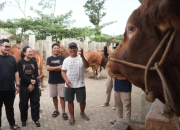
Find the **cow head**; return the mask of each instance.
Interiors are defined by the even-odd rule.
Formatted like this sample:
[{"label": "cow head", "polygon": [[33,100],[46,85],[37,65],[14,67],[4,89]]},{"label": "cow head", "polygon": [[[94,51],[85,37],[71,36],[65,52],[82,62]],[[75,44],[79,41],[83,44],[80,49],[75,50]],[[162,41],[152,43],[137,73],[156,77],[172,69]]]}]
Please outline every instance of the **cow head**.
[{"label": "cow head", "polygon": [[70,54],[68,48],[63,46],[59,46],[61,47],[59,54],[60,55],[64,56],[66,58],[70,56]]},{"label": "cow head", "polygon": [[[180,0],[143,0],[141,6],[132,13],[127,22],[123,39],[119,45],[109,56],[109,57],[129,62],[146,66],[151,56],[164,36],[168,30],[172,29],[176,31],[175,39],[179,33],[180,27]],[[121,77],[125,77],[131,82],[137,86],[145,90],[144,77],[144,70],[136,68],[131,67],[123,64],[111,61],[108,61],[107,66],[108,73],[113,77],[119,78]],[[177,60],[180,60],[180,55],[178,49],[180,45],[178,47],[174,47],[176,43],[172,43],[174,44],[165,61],[162,67],[163,67],[166,79],[167,79],[168,85],[172,87],[170,92],[178,97],[173,96],[174,100],[180,100],[180,96],[177,96],[176,92],[180,92],[178,85],[180,85],[180,75],[176,74],[174,82],[174,86],[172,88],[173,82],[172,84],[173,79],[169,80],[168,76],[173,76],[169,78],[175,77],[171,73],[178,73],[175,70],[180,72],[180,67],[175,68],[171,68],[175,63],[175,66],[180,66],[180,62]],[[155,97],[160,99],[163,102],[165,102],[162,87],[161,81],[158,75],[155,71],[149,72],[148,84],[149,88],[154,91]],[[165,44],[156,57],[153,62],[152,66],[161,59],[162,55],[167,44]],[[176,108],[180,108],[180,104],[176,104]],[[174,42],[178,41],[178,40],[174,40]],[[178,114],[180,115],[180,111]]]}]

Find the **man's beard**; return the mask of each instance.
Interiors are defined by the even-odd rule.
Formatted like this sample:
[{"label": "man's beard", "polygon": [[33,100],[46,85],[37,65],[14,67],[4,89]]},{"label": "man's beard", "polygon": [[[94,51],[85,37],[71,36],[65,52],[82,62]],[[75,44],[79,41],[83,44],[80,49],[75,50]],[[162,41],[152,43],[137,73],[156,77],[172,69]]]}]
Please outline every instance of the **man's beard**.
[{"label": "man's beard", "polygon": [[8,52],[6,53],[5,51],[1,51],[1,54],[4,55],[8,55],[10,53]]}]

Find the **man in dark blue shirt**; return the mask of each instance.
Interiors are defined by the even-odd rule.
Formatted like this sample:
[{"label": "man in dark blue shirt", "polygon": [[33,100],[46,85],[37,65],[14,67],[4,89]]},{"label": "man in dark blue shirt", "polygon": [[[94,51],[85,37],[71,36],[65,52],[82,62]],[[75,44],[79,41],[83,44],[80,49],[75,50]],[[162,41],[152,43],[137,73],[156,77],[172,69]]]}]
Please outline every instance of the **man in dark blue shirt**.
[{"label": "man in dark blue shirt", "polygon": [[[130,120],[131,112],[131,98],[132,84],[127,80],[125,79],[127,78],[123,78],[119,79],[115,79],[114,86],[114,92],[115,102],[117,110],[117,119],[122,118],[123,118],[123,109],[125,112],[125,119],[126,119]],[[113,124],[117,121],[115,120],[110,123]]]}]

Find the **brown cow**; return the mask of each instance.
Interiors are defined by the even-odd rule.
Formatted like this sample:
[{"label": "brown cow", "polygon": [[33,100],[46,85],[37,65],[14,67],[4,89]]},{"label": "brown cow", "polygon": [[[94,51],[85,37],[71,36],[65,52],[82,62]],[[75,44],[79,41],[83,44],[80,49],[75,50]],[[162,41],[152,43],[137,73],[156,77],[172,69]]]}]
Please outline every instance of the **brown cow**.
[{"label": "brown cow", "polygon": [[[177,111],[177,115],[180,116],[180,71],[180,43],[179,45],[180,37],[180,0],[143,0],[142,5],[132,13],[127,22],[125,30],[124,37],[119,45],[109,57],[124,61],[146,66],[150,58],[162,39],[168,31],[172,29],[176,32],[175,37],[165,59],[165,60],[161,67],[160,67],[163,72],[166,82],[169,87],[169,92],[171,93],[174,105]],[[131,82],[137,86],[145,90],[145,84],[144,77],[145,73],[144,69],[135,68],[121,63],[116,62],[112,61],[108,61],[107,66],[108,73],[113,77],[119,78],[123,76],[127,78]],[[151,92],[153,98],[159,98],[165,104],[165,97],[163,92],[162,83],[158,74],[156,71],[150,71],[148,75],[148,87]],[[159,62],[167,46],[170,36],[169,36],[165,43],[156,56],[151,65],[152,68],[156,62]],[[149,97],[149,93],[145,93],[148,95]]]},{"label": "brown cow", "polygon": [[[102,49],[103,50],[98,50],[96,51],[100,53],[102,57],[101,66],[101,68],[102,66],[105,70],[108,59],[104,56],[104,50]],[[109,54],[114,50],[107,49],[107,53]]]},{"label": "brown cow", "polygon": [[[14,57],[15,57],[17,64],[18,62],[21,58],[21,55],[20,57],[22,47],[18,46],[20,45],[14,44],[11,48],[9,54],[13,56]],[[33,49],[33,53],[32,57],[35,58],[36,58],[38,66],[38,68],[40,72],[40,74],[43,74],[43,59],[39,52],[38,52],[34,50]],[[41,83],[42,88],[44,85],[44,81],[42,78]]]},{"label": "brown cow", "polygon": [[[95,78],[93,77],[98,78],[100,77],[100,67],[102,59],[102,57],[100,53],[99,52],[91,51],[89,52],[84,52],[84,55],[87,59],[89,63],[89,66],[91,66],[93,71],[93,72],[92,76],[89,77]],[[70,54],[67,47],[61,46],[60,55],[63,55],[65,58],[69,56]],[[97,77],[94,76],[97,75]]]}]

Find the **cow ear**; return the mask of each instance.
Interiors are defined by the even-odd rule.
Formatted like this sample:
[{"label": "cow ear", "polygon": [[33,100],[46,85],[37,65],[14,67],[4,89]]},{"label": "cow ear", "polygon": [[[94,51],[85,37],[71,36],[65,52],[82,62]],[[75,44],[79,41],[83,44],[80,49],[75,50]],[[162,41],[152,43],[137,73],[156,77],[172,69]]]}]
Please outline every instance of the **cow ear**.
[{"label": "cow ear", "polygon": [[157,11],[156,20],[157,20],[159,25],[161,26],[165,26],[170,28],[174,28],[176,30],[180,31],[180,0],[161,0],[161,1],[158,7],[158,10],[155,11]]}]

